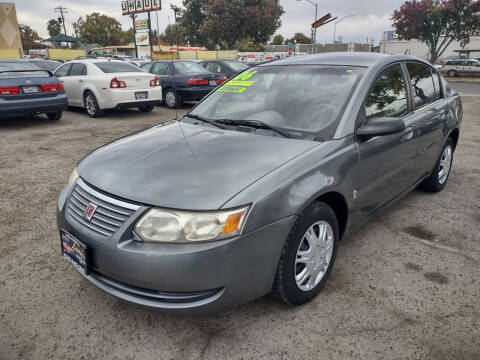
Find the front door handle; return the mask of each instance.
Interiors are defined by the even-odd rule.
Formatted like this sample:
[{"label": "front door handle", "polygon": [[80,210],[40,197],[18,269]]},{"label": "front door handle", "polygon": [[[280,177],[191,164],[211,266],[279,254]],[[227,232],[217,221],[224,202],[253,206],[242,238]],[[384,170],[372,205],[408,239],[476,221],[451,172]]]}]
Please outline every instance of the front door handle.
[{"label": "front door handle", "polygon": [[82,83],[85,81],[81,79],[77,82]]}]

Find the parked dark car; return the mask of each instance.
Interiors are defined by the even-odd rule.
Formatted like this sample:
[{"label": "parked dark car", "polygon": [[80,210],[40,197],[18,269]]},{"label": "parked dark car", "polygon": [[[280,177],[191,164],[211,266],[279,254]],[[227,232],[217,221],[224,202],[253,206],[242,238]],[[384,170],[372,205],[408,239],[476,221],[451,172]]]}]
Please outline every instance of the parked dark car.
[{"label": "parked dark car", "polygon": [[35,59],[27,59],[23,61],[26,61],[35,65],[39,68],[43,70],[47,70],[53,72],[59,67],[63,64],[62,62],[53,60]]},{"label": "parked dark car", "polygon": [[23,115],[42,113],[47,114],[48,118],[52,120],[59,120],[62,115],[62,111],[67,108],[67,96],[64,90],[63,84],[49,71],[41,69],[32,63],[21,60],[0,60],[0,116]]},{"label": "parked dark car", "polygon": [[198,62],[198,63],[210,72],[215,73],[223,73],[229,78],[247,69],[249,67],[243,63],[238,61],[228,60],[206,60]]},{"label": "parked dark car", "polygon": [[147,72],[157,75],[161,80],[161,84],[163,92],[163,103],[170,108],[177,108],[185,101],[197,101],[202,99],[219,85],[227,80],[226,74],[215,74],[207,71],[197,63],[192,61],[181,61],[156,61],[143,65],[142,69]]},{"label": "parked dark car", "polygon": [[[57,219],[65,257],[93,284],[122,299],[176,313],[206,313],[224,310],[270,293],[288,304],[299,305],[312,300],[324,286],[332,269],[340,240],[348,233],[417,187],[430,192],[439,192],[446,186],[459,136],[462,113],[461,99],[433,67],[417,57],[368,53],[332,53],[288,58],[247,70],[217,89],[178,121],[170,121],[120,139],[102,147],[81,160],[59,197]],[[387,265],[383,271],[396,271]]]}]

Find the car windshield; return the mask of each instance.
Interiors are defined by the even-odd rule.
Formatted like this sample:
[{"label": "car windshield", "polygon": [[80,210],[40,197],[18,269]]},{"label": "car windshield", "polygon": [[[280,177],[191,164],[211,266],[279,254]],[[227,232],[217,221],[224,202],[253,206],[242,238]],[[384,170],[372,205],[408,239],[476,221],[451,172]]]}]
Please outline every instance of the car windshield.
[{"label": "car windshield", "polygon": [[338,123],[358,81],[364,71],[363,67],[293,65],[289,66],[276,66],[272,65],[259,67],[245,71],[223,85],[191,111],[190,114],[214,120],[256,120],[283,130],[314,134],[320,138],[325,139],[332,138],[337,128]]},{"label": "car windshield", "polygon": [[95,62],[94,64],[101,70],[105,73],[114,73],[135,72],[142,72],[142,69],[141,69],[135,65],[129,63],[118,61],[104,61],[102,62]]},{"label": "car windshield", "polygon": [[[49,74],[47,72],[39,71],[28,71],[31,70],[42,70],[37,66],[28,62],[19,61],[17,62],[14,61],[10,62],[0,62],[0,77],[6,77],[6,76],[10,77],[12,76],[17,77],[21,76],[23,77],[27,76],[29,77],[33,76],[39,77],[37,76],[43,77]],[[22,72],[16,72],[20,70]],[[8,72],[12,70],[12,72]]]},{"label": "car windshield", "polygon": [[208,72],[202,66],[194,62],[176,62],[174,63],[175,71],[182,74],[195,73],[203,73]]},{"label": "car windshield", "polygon": [[248,68],[248,66],[242,63],[234,61],[228,61],[226,62],[234,71],[238,71],[239,72],[244,70]]}]

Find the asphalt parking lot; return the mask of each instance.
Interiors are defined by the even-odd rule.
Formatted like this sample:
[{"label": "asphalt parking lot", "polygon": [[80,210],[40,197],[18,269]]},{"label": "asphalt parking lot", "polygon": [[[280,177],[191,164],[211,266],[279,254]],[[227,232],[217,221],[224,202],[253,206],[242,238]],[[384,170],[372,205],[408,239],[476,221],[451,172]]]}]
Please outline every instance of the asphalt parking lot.
[{"label": "asphalt parking lot", "polygon": [[225,313],[198,317],[172,317],[120,301],[89,284],[61,256],[55,217],[56,200],[71,171],[80,158],[101,145],[124,135],[175,117],[175,112],[159,106],[149,115],[133,111],[114,111],[99,119],[90,119],[82,110],[66,111],[61,122],[51,122],[43,116],[0,120],[0,321],[0,359],[323,359],[346,358],[379,359],[479,359],[480,352],[480,176],[480,87],[455,83],[452,87],[465,90],[463,127],[448,185],[442,193],[434,195],[415,191],[341,242],[334,270],[323,292],[309,304],[296,308],[286,306],[266,297]]}]

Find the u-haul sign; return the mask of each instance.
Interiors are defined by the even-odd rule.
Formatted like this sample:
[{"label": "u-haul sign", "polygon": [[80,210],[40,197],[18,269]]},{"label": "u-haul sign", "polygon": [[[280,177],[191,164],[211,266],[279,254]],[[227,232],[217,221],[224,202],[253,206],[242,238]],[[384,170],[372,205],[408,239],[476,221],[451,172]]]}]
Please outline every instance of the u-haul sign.
[{"label": "u-haul sign", "polygon": [[129,0],[121,2],[122,10],[122,14],[125,15],[135,14],[140,13],[161,10],[161,0]]}]

